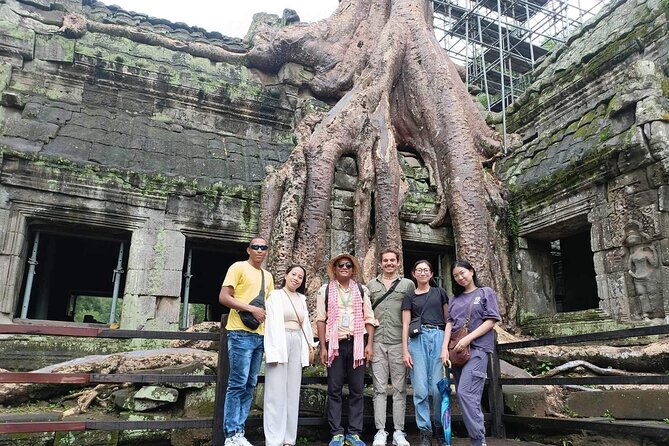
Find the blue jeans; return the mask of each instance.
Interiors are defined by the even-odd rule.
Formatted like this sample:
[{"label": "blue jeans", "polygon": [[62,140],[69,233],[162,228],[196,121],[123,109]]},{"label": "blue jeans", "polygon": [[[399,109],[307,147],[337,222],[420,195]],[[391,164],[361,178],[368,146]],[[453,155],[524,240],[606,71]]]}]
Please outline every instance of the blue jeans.
[{"label": "blue jeans", "polygon": [[229,365],[229,374],[224,407],[224,435],[228,438],[239,432],[244,433],[244,425],[250,410],[264,351],[263,337],[257,334],[239,330],[228,331],[227,337]]},{"label": "blue jeans", "polygon": [[436,328],[421,327],[421,333],[417,337],[409,338],[409,351],[414,366],[410,370],[411,383],[413,388],[413,400],[415,408],[416,424],[420,431],[427,432],[432,432],[429,397],[432,397],[433,415],[437,432],[441,427],[441,396],[436,385],[442,377],[441,351],[445,332]]}]

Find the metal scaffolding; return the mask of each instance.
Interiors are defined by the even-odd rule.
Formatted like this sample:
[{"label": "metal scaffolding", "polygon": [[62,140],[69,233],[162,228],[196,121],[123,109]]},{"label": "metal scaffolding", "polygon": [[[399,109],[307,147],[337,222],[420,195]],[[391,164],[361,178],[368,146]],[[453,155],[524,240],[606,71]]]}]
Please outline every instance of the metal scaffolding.
[{"label": "metal scaffolding", "polygon": [[434,27],[437,38],[455,62],[466,67],[466,82],[468,86],[477,86],[480,90],[479,99],[489,111],[505,111],[506,107],[525,90],[530,81],[532,71],[544,55],[557,46],[565,42],[569,35],[583,23],[598,12],[608,0],[434,0]]}]

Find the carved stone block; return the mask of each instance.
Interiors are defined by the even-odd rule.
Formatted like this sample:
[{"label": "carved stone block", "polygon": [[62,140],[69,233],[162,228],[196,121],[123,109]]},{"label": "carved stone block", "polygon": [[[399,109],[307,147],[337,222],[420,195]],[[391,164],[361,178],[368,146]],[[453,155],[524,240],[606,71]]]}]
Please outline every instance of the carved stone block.
[{"label": "carved stone block", "polygon": [[660,241],[660,255],[662,260],[662,264],[666,266],[669,266],[669,238],[665,238]]},{"label": "carved stone block", "polygon": [[609,300],[610,313],[614,320],[624,320],[630,318],[630,302],[628,298],[630,287],[626,273],[619,272],[617,273],[612,273],[607,276],[607,285]]},{"label": "carved stone block", "polygon": [[660,211],[669,212],[669,186],[663,185],[658,188],[658,208]]},{"label": "carved stone block", "polygon": [[47,61],[71,63],[74,62],[74,57],[75,41],[56,35],[49,35],[37,34],[35,41],[35,58]]},{"label": "carved stone block", "polygon": [[595,278],[596,280],[597,290],[599,298],[599,306],[606,314],[612,315],[610,298],[609,294],[608,283],[608,276],[603,274],[597,274]]},{"label": "carved stone block", "polygon": [[[652,187],[658,187],[664,185],[669,184],[669,158],[664,160],[662,162],[658,162],[651,165],[646,169],[649,182]],[[662,165],[664,161],[665,165]]]},{"label": "carved stone block", "polygon": [[619,197],[617,193],[620,189],[624,189],[624,194],[628,195],[639,192],[644,191],[649,189],[649,185],[644,170],[637,170],[617,177],[608,183],[609,195],[609,199]]},{"label": "carved stone block", "polygon": [[331,252],[335,255],[344,252],[352,252],[353,248],[353,239],[352,232],[343,230],[330,229],[330,236]]},{"label": "carved stone block", "polygon": [[605,252],[605,268],[607,273],[618,272],[622,272],[626,270],[626,252],[624,248],[620,247]]},{"label": "carved stone block", "polygon": [[663,302],[665,319],[665,323],[669,324],[669,267],[663,265],[662,269],[663,293]]},{"label": "carved stone block", "polygon": [[591,247],[594,252],[603,251],[602,228],[602,221],[592,222],[591,229]]}]

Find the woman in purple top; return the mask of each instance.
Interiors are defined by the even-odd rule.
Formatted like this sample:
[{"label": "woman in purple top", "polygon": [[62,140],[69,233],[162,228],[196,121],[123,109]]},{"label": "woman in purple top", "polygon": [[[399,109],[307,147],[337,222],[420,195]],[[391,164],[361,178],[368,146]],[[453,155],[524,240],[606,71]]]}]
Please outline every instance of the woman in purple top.
[{"label": "woman in purple top", "polygon": [[455,347],[458,351],[470,346],[471,356],[468,362],[462,366],[453,368],[460,408],[470,439],[470,446],[486,446],[484,420],[481,408],[481,399],[484,387],[489,354],[494,349],[494,335],[493,328],[500,317],[496,294],[491,288],[481,286],[472,265],[468,261],[460,260],[455,262],[452,271],[454,281],[452,287],[454,296],[449,303],[449,315],[445,331],[444,343],[448,344],[452,332],[462,327],[469,316],[468,335],[459,341]]}]

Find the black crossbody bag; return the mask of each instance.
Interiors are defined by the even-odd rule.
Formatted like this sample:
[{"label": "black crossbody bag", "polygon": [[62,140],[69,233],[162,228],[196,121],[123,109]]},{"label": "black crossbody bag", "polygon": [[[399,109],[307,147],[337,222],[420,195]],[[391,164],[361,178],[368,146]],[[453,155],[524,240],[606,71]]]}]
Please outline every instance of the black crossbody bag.
[{"label": "black crossbody bag", "polygon": [[409,337],[416,337],[421,334],[422,329],[421,328],[422,320],[422,316],[427,306],[427,302],[429,295],[429,290],[426,296],[425,303],[421,312],[420,315],[416,316],[412,318],[409,324],[409,334],[408,332]]},{"label": "black crossbody bag", "polygon": [[[245,326],[251,329],[256,330],[260,326],[260,322],[248,311],[239,311],[239,315],[242,322]],[[264,272],[261,268],[261,286],[259,294],[248,304],[264,309],[265,309],[265,287]]]}]

